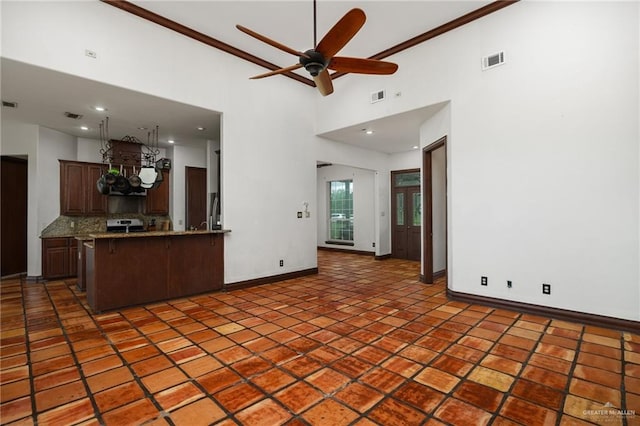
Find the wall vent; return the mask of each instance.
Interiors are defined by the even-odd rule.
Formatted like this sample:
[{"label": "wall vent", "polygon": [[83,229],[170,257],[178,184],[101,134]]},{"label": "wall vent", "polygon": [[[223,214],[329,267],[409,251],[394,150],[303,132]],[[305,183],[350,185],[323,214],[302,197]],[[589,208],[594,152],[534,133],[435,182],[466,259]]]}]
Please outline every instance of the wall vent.
[{"label": "wall vent", "polygon": [[2,104],[3,107],[13,108],[17,108],[18,106],[17,102],[4,101],[3,99]]},{"label": "wall vent", "polygon": [[505,60],[505,55],[503,51],[490,55],[486,56],[482,58],[482,69],[485,70],[504,64]]},{"label": "wall vent", "polygon": [[380,90],[382,91],[378,91],[371,93],[370,100],[371,103],[375,103],[384,100],[386,96],[386,94],[384,90]]},{"label": "wall vent", "polygon": [[65,112],[64,115],[69,118],[78,120],[82,118],[83,116],[84,115],[69,112]]}]

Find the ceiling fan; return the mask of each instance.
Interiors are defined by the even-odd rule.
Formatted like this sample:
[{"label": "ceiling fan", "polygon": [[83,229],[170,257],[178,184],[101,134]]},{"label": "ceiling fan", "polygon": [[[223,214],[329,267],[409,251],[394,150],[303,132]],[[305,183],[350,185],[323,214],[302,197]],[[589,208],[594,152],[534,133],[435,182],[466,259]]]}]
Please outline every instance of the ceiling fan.
[{"label": "ceiling fan", "polygon": [[294,65],[251,77],[251,79],[258,79],[288,72],[304,67],[312,76],[319,91],[324,97],[334,92],[333,85],[328,69],[347,73],[376,74],[380,75],[393,74],[398,68],[397,64],[389,62],[371,59],[335,56],[355,35],[365,23],[366,15],[361,9],[355,8],[346,13],[326,34],[319,43],[316,43],[316,1],[314,0],[314,48],[303,52],[298,51],[240,25],[235,25],[239,30],[263,42],[281,50],[299,57],[299,63]]}]

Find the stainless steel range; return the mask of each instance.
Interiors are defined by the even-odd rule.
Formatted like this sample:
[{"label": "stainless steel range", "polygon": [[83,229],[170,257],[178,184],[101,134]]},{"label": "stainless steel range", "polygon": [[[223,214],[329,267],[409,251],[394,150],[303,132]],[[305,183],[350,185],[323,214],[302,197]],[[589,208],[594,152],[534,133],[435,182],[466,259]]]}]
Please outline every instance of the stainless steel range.
[{"label": "stainless steel range", "polygon": [[106,228],[107,232],[119,232],[123,233],[136,232],[141,232],[145,231],[144,222],[140,219],[136,218],[128,219],[125,218],[121,219],[108,219],[107,221]]}]

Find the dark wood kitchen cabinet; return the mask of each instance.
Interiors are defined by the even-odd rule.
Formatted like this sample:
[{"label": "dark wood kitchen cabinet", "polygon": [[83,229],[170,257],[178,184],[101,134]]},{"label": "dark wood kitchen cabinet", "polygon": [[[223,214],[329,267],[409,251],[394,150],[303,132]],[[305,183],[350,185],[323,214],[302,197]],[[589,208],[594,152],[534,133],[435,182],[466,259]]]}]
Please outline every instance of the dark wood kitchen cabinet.
[{"label": "dark wood kitchen cabinet", "polygon": [[70,237],[62,237],[60,238],[44,238],[42,241],[42,270],[43,278],[48,279],[54,279],[72,277],[77,276],[77,239]]},{"label": "dark wood kitchen cabinet", "polygon": [[124,234],[93,234],[93,245],[86,247],[85,263],[87,302],[95,312],[154,302],[174,298],[178,298],[222,289],[224,278],[224,233],[229,231],[196,231],[190,232],[156,231],[155,232]]},{"label": "dark wood kitchen cabinet", "polygon": [[151,215],[161,215],[165,216],[169,214],[169,202],[170,196],[169,171],[163,169],[163,182],[156,188],[147,190],[145,213]]},{"label": "dark wood kitchen cabinet", "polygon": [[96,185],[97,181],[106,170],[105,166],[99,163],[92,163],[60,160],[60,211],[61,215],[79,216],[80,215],[103,215],[107,213],[107,209],[108,197],[98,192]]}]

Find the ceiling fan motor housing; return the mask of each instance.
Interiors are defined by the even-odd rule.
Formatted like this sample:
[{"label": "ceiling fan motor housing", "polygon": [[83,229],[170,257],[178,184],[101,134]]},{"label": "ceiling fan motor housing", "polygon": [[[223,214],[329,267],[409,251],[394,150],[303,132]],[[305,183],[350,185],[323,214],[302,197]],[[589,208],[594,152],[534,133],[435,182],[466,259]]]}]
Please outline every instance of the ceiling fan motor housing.
[{"label": "ceiling fan motor housing", "polygon": [[315,77],[321,72],[327,68],[328,62],[322,54],[312,49],[305,51],[305,56],[300,56],[299,61],[310,74]]}]

